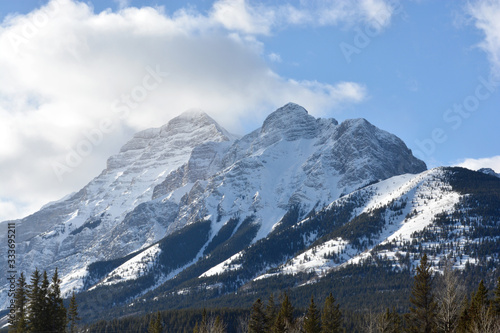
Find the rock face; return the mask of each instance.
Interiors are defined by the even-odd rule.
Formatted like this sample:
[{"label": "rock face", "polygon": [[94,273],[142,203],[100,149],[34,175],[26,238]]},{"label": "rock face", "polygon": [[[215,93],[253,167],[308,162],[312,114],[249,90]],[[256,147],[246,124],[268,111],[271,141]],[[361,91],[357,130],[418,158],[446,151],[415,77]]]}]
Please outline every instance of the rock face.
[{"label": "rock face", "polygon": [[426,165],[414,157],[404,143],[395,136],[377,128],[364,119],[347,120],[339,124],[335,119],[316,119],[300,106],[290,103],[270,114],[260,128],[237,140],[203,112],[187,112],[173,119],[165,126],[140,132],[124,145],[118,154],[109,158],[106,169],[79,192],[64,200],[51,204],[35,214],[18,221],[18,255],[23,258],[21,270],[29,273],[36,267],[51,270],[58,266],[66,290],[73,288],[82,289],[88,265],[93,262],[124,257],[132,252],[145,248],[189,224],[201,220],[211,220],[208,240],[212,239],[228,221],[237,217],[242,221],[249,216],[258,227],[253,242],[267,236],[292,207],[298,207],[299,217],[303,217],[315,208],[324,206],[340,197],[368,184],[397,175],[426,171]]},{"label": "rock face", "polygon": [[[316,119],[300,106],[290,103],[270,114],[264,122],[262,127],[231,144],[208,144],[194,149],[190,159],[184,168],[180,169],[155,188],[155,197],[165,196],[174,186],[194,187],[172,227],[178,228],[205,216],[212,216],[216,221],[225,222],[236,215],[244,218],[253,215],[262,226],[256,239],[266,236],[272,229],[275,223],[294,205],[299,205],[304,215],[316,206],[320,207],[351,191],[375,181],[406,173],[418,173],[426,170],[426,164],[412,156],[411,152],[399,138],[377,128],[364,119],[348,120],[340,124],[335,119]],[[219,229],[218,224],[214,224],[214,232]]]},{"label": "rock face", "polygon": [[120,257],[157,241],[163,237],[168,226],[177,215],[179,207],[175,201],[163,203],[151,202],[153,188],[172,172],[187,163],[193,149],[206,142],[221,142],[228,141],[233,137],[208,116],[201,112],[186,112],[173,119],[165,126],[139,132],[123,146],[118,154],[109,158],[105,170],[81,190],[67,199],[51,204],[34,214],[16,222],[17,240],[18,244],[17,253],[22,260],[20,269],[26,272],[32,272],[36,267],[52,270],[58,267],[64,282],[74,287],[81,286],[81,281],[76,283],[74,277],[67,277],[77,272],[77,278],[85,275],[85,267],[93,261]]}]

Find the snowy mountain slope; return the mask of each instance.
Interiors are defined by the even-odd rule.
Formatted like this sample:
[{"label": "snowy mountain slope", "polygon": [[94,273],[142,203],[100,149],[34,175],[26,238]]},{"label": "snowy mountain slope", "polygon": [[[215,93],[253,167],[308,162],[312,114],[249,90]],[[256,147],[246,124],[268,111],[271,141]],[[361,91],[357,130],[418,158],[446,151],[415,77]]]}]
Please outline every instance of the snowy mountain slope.
[{"label": "snowy mountain slope", "polygon": [[[357,207],[352,210],[353,214],[345,225],[325,237],[318,237],[309,247],[305,248],[284,263],[252,279],[257,281],[283,274],[314,273],[314,280],[325,276],[333,270],[338,270],[347,265],[363,263],[370,265],[382,261],[397,269],[412,269],[416,266],[423,251],[428,253],[437,270],[447,260],[451,260],[456,268],[463,269],[466,264],[496,265],[499,259],[498,250],[500,246],[500,181],[465,169],[455,168],[438,168],[415,175],[404,175],[394,177],[354,192],[345,198],[361,195],[366,200]],[[240,259],[244,257],[244,252],[225,262],[216,273],[223,274],[227,267],[241,267]],[[312,217],[297,224],[301,226],[314,223],[316,218]],[[324,209],[328,210],[338,205],[343,197]],[[213,271],[206,272],[204,276],[210,275]]]},{"label": "snowy mountain slope", "polygon": [[[86,266],[93,261],[120,257],[158,241],[164,235],[169,224],[175,219],[178,209],[175,199],[165,203],[151,201],[154,187],[165,179],[167,175],[187,162],[193,149],[203,143],[227,141],[233,138],[212,119],[202,112],[187,112],[169,121],[167,125],[137,133],[130,141],[123,146],[118,154],[109,158],[106,169],[80,191],[68,198],[47,206],[38,212],[21,220],[16,221],[17,241],[17,254],[22,259],[19,271],[32,272],[36,267],[51,270],[57,267],[65,282],[73,287],[82,287],[81,279],[86,273]],[[76,270],[82,272],[78,277],[80,282],[75,285],[74,280]]]},{"label": "snowy mountain slope", "polygon": [[[452,259],[455,266],[462,269],[469,263],[494,268],[499,262],[500,236],[500,179],[480,173],[460,168],[438,168],[414,175],[408,174],[397,176],[363,188],[340,198],[299,222],[292,209],[269,235],[221,260],[214,261],[211,257],[219,255],[217,249],[201,258],[195,264],[186,268],[173,279],[141,296],[144,301],[135,302],[130,311],[138,311],[152,299],[168,307],[188,296],[191,301],[211,297],[215,299],[229,293],[252,294],[270,284],[283,283],[289,287],[298,288],[330,278],[333,271],[339,277],[345,268],[348,275],[351,265],[377,266],[405,274],[416,266],[423,252],[427,253],[437,269],[442,265],[445,259]],[[224,243],[219,250],[230,244]]]},{"label": "snowy mountain slope", "polygon": [[496,173],[493,169],[489,168],[482,168],[477,171],[480,172],[481,172],[485,174],[495,176],[500,178],[500,173]]},{"label": "snowy mountain slope", "polygon": [[[315,245],[289,261],[280,268],[279,272],[287,274],[313,271],[320,276],[325,274],[334,268],[347,264],[356,263],[373,255],[375,246],[381,247],[393,241],[401,243],[406,241],[411,243],[413,234],[428,227],[439,214],[448,213],[453,211],[461,196],[459,193],[453,191],[450,185],[444,182],[445,169],[439,168],[416,175],[404,175],[391,178],[361,190],[364,196],[370,196],[368,203],[359,209],[356,209],[353,220],[362,214],[371,214],[375,211],[384,208],[382,216],[384,223],[378,232],[365,238],[370,240],[362,247],[354,246],[347,240],[340,237]],[[386,255],[388,259],[397,261],[394,251],[380,251],[380,256]],[[407,253],[398,253],[403,256]],[[432,246],[430,243],[425,246]]]},{"label": "snowy mountain slope", "polygon": [[[295,104],[290,103],[272,113],[264,122],[262,128],[238,140],[228,147],[223,156],[213,154],[218,158],[210,160],[210,165],[217,164],[221,171],[202,184],[203,192],[198,187],[194,193],[190,193],[190,200],[195,201],[197,207],[201,202],[203,213],[223,222],[237,215],[241,215],[242,219],[251,214],[256,216],[256,221],[262,225],[257,238],[262,238],[270,232],[274,224],[295,204],[299,204],[305,213],[309,212],[315,205],[322,206],[343,194],[374,181],[407,172],[417,173],[425,170],[425,164],[413,157],[402,141],[393,135],[378,129],[363,119],[345,121],[339,125],[334,119],[316,119],[308,114],[306,110]],[[181,210],[179,224],[183,225],[187,221],[193,221],[193,214],[186,214]],[[185,211],[189,212],[194,208],[188,204]],[[218,231],[218,225],[213,225],[214,234]]]},{"label": "snowy mountain slope", "polygon": [[[168,228],[179,230],[187,224],[206,218],[211,219],[211,239],[217,236],[229,220],[238,218],[240,223],[234,228],[239,229],[244,221],[251,218],[257,232],[249,241],[254,242],[267,236],[292,207],[300,207],[297,218],[302,218],[315,207],[321,207],[342,195],[376,180],[385,178],[403,171],[416,173],[425,169],[425,164],[413,157],[402,141],[390,134],[380,130],[362,119],[346,121],[339,125],[334,119],[316,119],[308,114],[305,109],[295,104],[290,103],[272,113],[264,122],[261,128],[232,143],[211,143],[202,145],[194,149],[187,164],[172,173],[152,191],[154,200],[168,200],[173,188],[190,188],[181,200],[178,217]],[[104,281],[114,276],[111,271]],[[235,253],[225,253],[226,258]],[[204,248],[200,247],[198,257]]]},{"label": "snowy mountain slope", "polygon": [[[20,233],[18,250],[24,264],[20,269],[29,273],[35,268],[52,270],[58,267],[64,283],[64,291],[74,288],[81,290],[95,286],[92,293],[130,283],[137,294],[200,275],[251,245],[264,242],[272,235],[277,235],[305,217],[342,196],[368,184],[397,175],[425,171],[425,164],[414,157],[404,143],[393,135],[379,129],[363,119],[346,120],[340,124],[335,119],[316,119],[300,106],[290,103],[270,114],[259,129],[237,140],[204,113],[190,112],[173,119],[165,126],[140,132],[115,155],[108,160],[107,168],[84,188],[69,198],[49,205],[35,214],[17,222]],[[304,249],[315,240],[311,233],[297,248]],[[282,257],[276,257],[275,263],[283,264]]]}]

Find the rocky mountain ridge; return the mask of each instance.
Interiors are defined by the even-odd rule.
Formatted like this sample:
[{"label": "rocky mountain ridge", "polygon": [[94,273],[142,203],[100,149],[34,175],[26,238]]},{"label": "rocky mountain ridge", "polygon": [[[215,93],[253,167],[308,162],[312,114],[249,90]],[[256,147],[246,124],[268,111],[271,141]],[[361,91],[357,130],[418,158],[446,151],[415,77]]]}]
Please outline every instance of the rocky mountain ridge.
[{"label": "rocky mountain ridge", "polygon": [[[63,280],[63,291],[82,291],[95,285],[132,280],[155,268],[154,258],[165,255],[166,250],[182,246],[175,243],[184,227],[199,231],[200,241],[184,259],[156,277],[156,286],[176,276],[180,269],[190,267],[212,249],[236,236],[242,236],[240,247],[254,244],[277,230],[287,214],[295,210],[297,221],[360,187],[397,175],[423,172],[426,168],[424,163],[412,156],[411,152],[399,138],[377,128],[364,119],[347,120],[339,124],[335,119],[316,119],[300,106],[290,103],[270,114],[259,129],[237,140],[203,112],[189,112],[173,119],[166,126],[137,133],[117,154],[109,159],[105,170],[80,191],[66,199],[49,205],[37,213],[16,222],[19,231],[18,252],[23,259],[20,269],[30,273],[35,267],[52,270],[58,267]],[[212,262],[214,267],[238,252],[221,255],[219,262]],[[105,269],[97,263],[117,262]],[[135,270],[133,274],[125,274],[124,268]],[[196,229],[200,222],[203,228]]]}]

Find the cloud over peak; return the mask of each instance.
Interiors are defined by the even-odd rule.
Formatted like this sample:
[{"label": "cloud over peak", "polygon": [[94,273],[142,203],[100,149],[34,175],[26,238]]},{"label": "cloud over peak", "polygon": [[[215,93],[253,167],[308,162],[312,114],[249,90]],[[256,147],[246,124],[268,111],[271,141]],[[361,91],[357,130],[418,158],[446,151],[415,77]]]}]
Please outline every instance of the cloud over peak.
[{"label": "cloud over peak", "polygon": [[[121,8],[117,13],[110,10],[97,13],[86,3],[69,0],[52,0],[48,4],[25,15],[9,16],[0,25],[0,138],[5,144],[0,146],[0,173],[3,177],[0,192],[0,206],[6,208],[1,220],[22,215],[83,186],[104,167],[106,158],[112,154],[136,131],[150,127],[159,127],[176,115],[190,108],[202,108],[229,130],[236,131],[243,129],[242,122],[260,121],[267,113],[289,101],[299,103],[317,115],[347,103],[358,103],[366,97],[366,87],[354,82],[326,83],[294,80],[280,76],[269,68],[263,46],[254,35],[271,33],[279,19],[279,8],[269,7],[258,8],[243,1],[217,1],[207,16],[184,8],[169,16],[160,8]],[[222,12],[240,12],[237,20],[230,21]],[[97,130],[102,134],[89,145],[84,144]],[[80,159],[67,163],[71,152],[78,152]]]}]

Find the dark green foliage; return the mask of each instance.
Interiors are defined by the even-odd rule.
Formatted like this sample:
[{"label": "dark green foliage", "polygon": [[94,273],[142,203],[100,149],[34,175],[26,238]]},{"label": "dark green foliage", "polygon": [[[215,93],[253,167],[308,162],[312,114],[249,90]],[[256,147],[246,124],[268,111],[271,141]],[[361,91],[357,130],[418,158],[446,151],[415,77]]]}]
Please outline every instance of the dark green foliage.
[{"label": "dark green foliage", "polygon": [[400,316],[395,309],[391,311],[387,308],[385,312],[380,315],[379,316],[377,324],[378,330],[381,333],[397,333],[401,332],[403,327],[402,325],[402,321]]},{"label": "dark green foliage", "polygon": [[457,332],[466,333],[467,333],[471,322],[470,307],[470,303],[468,299],[469,298],[465,298],[462,305],[462,310],[459,317],[457,325]]},{"label": "dark green foliage", "polygon": [[46,324],[48,331],[52,332],[63,333],[66,331],[66,310],[63,304],[63,300],[61,296],[60,285],[61,281],[58,276],[58,271],[56,267],[50,287],[48,288],[47,307],[47,317],[45,318]]},{"label": "dark green foliage", "polygon": [[296,224],[302,214],[301,212],[300,205],[296,204],[295,204],[288,210],[279,222],[274,228],[272,232],[277,233],[286,229]]},{"label": "dark green foliage", "polygon": [[121,265],[135,256],[140,252],[136,251],[124,257],[111,260],[100,261],[96,262],[90,264],[87,269],[88,273],[84,281],[84,287],[86,290],[103,278],[109,273]]},{"label": "dark green foliage", "polygon": [[293,313],[294,309],[291,303],[287,293],[282,294],[282,301],[274,323],[272,327],[272,332],[277,333],[283,333],[288,331],[288,328],[293,327],[295,322]]},{"label": "dark green foliage", "polygon": [[[18,279],[16,294],[15,298],[16,302],[16,317],[14,323],[10,328],[10,332],[22,333],[31,332],[43,332],[66,333],[67,317],[66,312],[61,295],[60,282],[57,268],[50,283],[46,271],[41,274],[36,268],[30,279],[30,284],[27,284],[23,272]],[[72,300],[72,305],[76,307],[76,301]],[[70,333],[75,332],[70,330]]]},{"label": "dark green foliage", "polygon": [[411,303],[409,315],[408,313],[409,332],[415,332],[430,333],[435,330],[435,324],[436,310],[437,306],[434,300],[434,296],[432,292],[432,280],[433,280],[430,263],[428,262],[427,255],[424,254],[416,271],[416,274],[414,278],[414,284],[411,292],[410,303]]},{"label": "dark green foliage", "polygon": [[340,333],[342,330],[342,314],[336,301],[331,292],[326,299],[324,305],[321,316],[321,326],[322,324],[321,333]]},{"label": "dark green foliage", "polygon": [[496,289],[495,287],[494,294],[494,298],[492,302],[493,302],[494,308],[497,315],[500,315],[500,275],[497,280]]},{"label": "dark green foliage", "polygon": [[[30,300],[28,310],[28,331],[31,332],[44,331],[44,313],[46,309],[46,289],[42,285],[42,277],[36,268],[31,277],[30,284],[29,289],[30,287],[29,298]],[[46,272],[44,275],[46,279]]]},{"label": "dark green foliage", "polygon": [[75,235],[79,233],[85,229],[85,228],[89,229],[93,229],[99,226],[101,223],[102,222],[100,218],[99,219],[91,220],[86,221],[83,225],[78,228],[77,228],[70,233],[71,235]]},{"label": "dark green foliage", "polygon": [[225,242],[233,235],[234,231],[237,226],[239,222],[239,218],[231,218],[223,225],[219,231],[216,236],[213,237],[213,238],[207,246],[204,251],[204,255],[207,255],[220,245]]},{"label": "dark green foliage", "polygon": [[274,295],[271,291],[265,310],[266,327],[268,328],[272,328],[276,320],[277,316],[277,310],[278,312],[276,305],[274,301]]},{"label": "dark green foliage", "polygon": [[159,243],[161,251],[158,259],[159,265],[164,273],[167,274],[171,271],[186,264],[194,258],[208,240],[211,222],[209,221],[201,221],[186,226],[180,230],[173,233],[162,239]]},{"label": "dark green foliage", "polygon": [[471,298],[471,302],[470,306],[467,311],[468,317],[467,327],[470,328],[481,322],[483,320],[482,316],[488,311],[490,304],[488,297],[488,291],[484,285],[483,279],[481,280],[478,286],[477,291],[473,294]]},{"label": "dark green foliage", "polygon": [[257,299],[252,306],[252,310],[248,326],[249,333],[266,333],[268,329],[266,318],[261,300]]},{"label": "dark green foliage", "polygon": [[310,305],[309,306],[305,316],[304,323],[304,329],[305,333],[320,333],[321,329],[319,313],[316,306],[314,302],[314,297],[311,297]]},{"label": "dark green foliage", "polygon": [[163,327],[162,320],[160,312],[157,312],[156,316],[152,316],[148,329],[148,333],[162,333],[163,331]]},{"label": "dark green foliage", "polygon": [[482,280],[481,280],[478,286],[477,292],[476,292],[472,298],[472,302],[471,307],[478,309],[480,308],[487,307],[489,306],[488,293],[488,291],[484,285],[484,281]]},{"label": "dark green foliage", "polygon": [[335,230],[331,235],[331,238],[342,237],[347,240],[349,240],[356,249],[363,250],[374,244],[371,240],[371,238],[377,236],[382,230],[386,222],[384,215],[386,211],[386,207],[384,207],[375,209],[368,213],[363,213],[357,216],[348,223]]},{"label": "dark green foliage", "polygon": [[82,319],[79,317],[78,310],[78,306],[76,301],[76,297],[74,293],[73,291],[69,306],[67,314],[68,328],[68,333],[76,333],[76,329],[78,322]]},{"label": "dark green foliage", "polygon": [[16,293],[15,298],[15,308],[16,306],[15,315],[15,319],[13,324],[13,328],[9,332],[22,333],[27,332],[28,326],[27,316],[28,304],[28,288],[25,277],[23,273],[21,273],[17,283]]},{"label": "dark green foliage", "polygon": [[[164,332],[207,332],[207,328],[214,329],[218,316],[220,323],[227,323],[227,332],[240,332],[240,318],[248,318],[249,311],[241,310],[220,310],[213,308],[208,311],[190,310],[165,311],[161,313],[165,324]],[[303,323],[299,320],[294,320],[299,312],[304,314],[303,310],[295,311],[288,293],[283,295],[280,309],[272,330],[262,330],[265,315],[264,306],[259,299],[253,303],[251,319],[248,326],[251,332],[317,332],[318,326],[309,324],[308,318],[312,318],[311,313],[318,313],[313,299],[309,298],[309,307],[306,311],[306,317]],[[325,300],[322,312],[321,332],[345,332],[362,333],[366,332],[366,308],[364,312],[354,311],[340,310],[340,307],[331,293]],[[97,323],[88,327],[86,332],[121,332],[130,331],[142,333],[147,332],[151,319],[150,315],[140,317],[129,317],[118,320]],[[413,322],[409,319],[406,327],[398,311],[393,307],[392,312],[388,309],[370,318],[375,319],[372,329],[376,328],[376,332],[391,333],[399,333],[407,329],[411,332]],[[471,320],[466,320],[464,325],[459,325],[459,332],[470,333]],[[473,294],[473,298],[485,299],[477,295],[486,295],[483,287],[478,287],[478,292]],[[484,327],[484,321],[490,317],[481,317],[483,326],[475,325],[475,333],[478,327]],[[225,332],[224,328],[217,330],[212,330],[209,332]],[[470,303],[466,303],[463,308],[471,309]],[[419,267],[427,267],[423,261]],[[425,324],[420,330],[424,332]],[[460,327],[467,327],[461,331]],[[481,332],[492,332],[490,331],[478,331]]]}]

